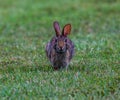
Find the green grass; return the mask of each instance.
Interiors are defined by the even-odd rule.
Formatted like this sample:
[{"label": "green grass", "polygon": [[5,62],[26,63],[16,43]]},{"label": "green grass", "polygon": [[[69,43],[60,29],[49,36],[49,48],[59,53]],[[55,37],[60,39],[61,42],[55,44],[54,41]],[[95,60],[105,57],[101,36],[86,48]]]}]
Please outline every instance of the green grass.
[{"label": "green grass", "polygon": [[[120,98],[120,1],[118,0],[68,0],[64,0],[64,2],[61,0],[58,1],[54,0],[18,0],[0,0],[0,99],[15,99],[19,100],[23,99],[48,99],[52,100],[56,99],[63,100],[94,100],[92,99],[99,100],[119,100]],[[64,70],[60,71],[53,71],[49,62],[46,57],[45,52],[45,45],[51,38],[55,34],[52,23],[56,20],[59,21],[62,28],[66,23],[72,23],[72,31],[70,37],[75,44],[75,55],[69,67],[68,71]]]}]

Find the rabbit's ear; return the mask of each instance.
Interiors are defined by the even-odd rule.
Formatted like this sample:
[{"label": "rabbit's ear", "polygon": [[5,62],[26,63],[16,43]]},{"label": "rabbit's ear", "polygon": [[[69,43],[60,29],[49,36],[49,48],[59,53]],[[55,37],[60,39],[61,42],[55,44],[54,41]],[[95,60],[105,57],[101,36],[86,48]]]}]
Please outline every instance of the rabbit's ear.
[{"label": "rabbit's ear", "polygon": [[71,29],[71,24],[66,24],[63,29],[62,34],[62,35],[67,36],[69,33],[70,35]]},{"label": "rabbit's ear", "polygon": [[59,36],[61,32],[60,31],[60,27],[58,22],[56,20],[53,24],[54,29],[56,33],[56,36]]}]

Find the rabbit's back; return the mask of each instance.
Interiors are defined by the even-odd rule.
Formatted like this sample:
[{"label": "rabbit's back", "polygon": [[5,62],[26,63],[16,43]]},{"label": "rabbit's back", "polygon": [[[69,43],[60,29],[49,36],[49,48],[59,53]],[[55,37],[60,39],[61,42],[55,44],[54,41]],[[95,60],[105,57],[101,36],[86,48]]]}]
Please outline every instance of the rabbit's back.
[{"label": "rabbit's back", "polygon": [[68,50],[70,55],[69,56],[69,60],[71,60],[74,55],[74,51],[75,53],[74,48],[74,44],[70,39],[68,43],[69,47],[68,45]]},{"label": "rabbit's back", "polygon": [[55,37],[53,37],[51,41],[47,43],[46,48],[45,47],[46,54],[49,60],[51,61],[51,57],[55,54],[54,47],[53,49],[54,41]]}]

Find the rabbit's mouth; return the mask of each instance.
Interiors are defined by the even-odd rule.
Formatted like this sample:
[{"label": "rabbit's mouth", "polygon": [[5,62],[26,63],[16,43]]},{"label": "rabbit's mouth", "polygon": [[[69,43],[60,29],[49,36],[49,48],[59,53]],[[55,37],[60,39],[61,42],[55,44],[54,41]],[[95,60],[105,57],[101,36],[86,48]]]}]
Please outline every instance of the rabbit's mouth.
[{"label": "rabbit's mouth", "polygon": [[65,51],[57,51],[57,53],[61,53],[59,54],[65,53]]}]

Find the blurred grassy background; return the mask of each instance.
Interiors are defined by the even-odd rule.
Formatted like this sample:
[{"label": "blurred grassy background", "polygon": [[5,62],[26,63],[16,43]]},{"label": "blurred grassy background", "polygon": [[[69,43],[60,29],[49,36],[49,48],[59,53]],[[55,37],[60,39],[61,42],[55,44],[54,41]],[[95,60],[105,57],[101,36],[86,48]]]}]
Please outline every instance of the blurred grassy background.
[{"label": "blurred grassy background", "polygon": [[[120,0],[66,0],[62,1],[50,0],[26,0],[22,1],[18,0],[0,0],[0,98],[7,99],[36,99],[40,98],[49,99],[78,99],[114,99],[120,99],[120,36]],[[55,34],[52,25],[55,20],[59,21],[62,28],[66,23],[72,23],[72,31],[70,37],[75,44],[75,56],[72,61],[69,68],[68,72],[64,71],[60,71],[54,72],[51,68],[51,66],[45,55],[45,45],[51,38]]]}]

